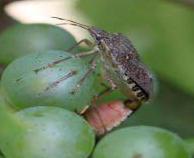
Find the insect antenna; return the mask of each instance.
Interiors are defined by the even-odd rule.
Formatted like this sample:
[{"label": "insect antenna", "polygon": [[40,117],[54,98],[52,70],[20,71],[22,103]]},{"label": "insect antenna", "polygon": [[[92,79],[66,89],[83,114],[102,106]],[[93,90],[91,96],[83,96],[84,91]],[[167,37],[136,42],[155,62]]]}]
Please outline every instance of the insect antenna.
[{"label": "insect antenna", "polygon": [[71,22],[69,23],[60,23],[56,25],[66,25],[66,24],[80,27],[84,29],[87,29],[87,31],[90,27],[86,25],[80,23],[67,19],[56,17],[52,17],[50,18],[55,18],[55,19]]},{"label": "insect antenna", "polygon": [[80,25],[71,23],[60,23],[55,25],[68,25],[77,26],[82,28],[88,30],[89,28],[84,27]]},{"label": "insect antenna", "polygon": [[55,18],[55,19],[68,21],[74,23],[84,26],[88,27],[90,27],[84,24],[79,23],[72,20],[67,19],[58,17],[52,17],[50,18]]}]

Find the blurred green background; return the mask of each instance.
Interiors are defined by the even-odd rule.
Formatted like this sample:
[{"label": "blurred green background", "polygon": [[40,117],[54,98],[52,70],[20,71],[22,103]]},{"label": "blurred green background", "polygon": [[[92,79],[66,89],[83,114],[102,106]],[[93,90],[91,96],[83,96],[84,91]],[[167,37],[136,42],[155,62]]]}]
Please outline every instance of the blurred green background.
[{"label": "blurred green background", "polygon": [[[157,91],[153,100],[150,105],[143,105],[142,108],[126,121],[122,126],[137,125],[152,125],[168,129],[180,135],[185,138],[194,136],[194,53],[194,0],[148,0],[96,0],[76,0],[73,6],[76,11],[76,15],[81,15],[89,21],[95,26],[110,32],[120,32],[129,37],[139,52],[142,59],[146,64],[154,73],[157,79]],[[16,23],[11,17],[7,16],[3,10],[3,7],[8,3],[1,3],[5,1],[0,0],[0,31],[3,32],[7,27]],[[64,2],[69,0],[60,0]]]}]

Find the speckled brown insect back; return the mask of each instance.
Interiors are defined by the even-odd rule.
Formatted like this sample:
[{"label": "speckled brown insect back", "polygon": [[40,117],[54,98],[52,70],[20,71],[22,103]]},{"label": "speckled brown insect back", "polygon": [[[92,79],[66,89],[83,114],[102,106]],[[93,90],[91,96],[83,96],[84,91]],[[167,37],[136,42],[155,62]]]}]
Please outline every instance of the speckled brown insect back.
[{"label": "speckled brown insect back", "polygon": [[93,32],[91,32],[92,36],[96,38],[96,43],[102,52],[101,54],[102,58],[101,58],[104,63],[104,73],[114,84],[117,88],[118,88],[127,96],[132,100],[137,99],[141,101],[147,101],[149,100],[152,93],[152,77],[150,73],[146,68],[144,64],[140,61],[138,54],[136,50],[131,43],[126,37],[119,33],[117,33],[109,34],[104,31],[94,28],[90,27]]},{"label": "speckled brown insect back", "polygon": [[[86,43],[93,50],[89,52],[85,52],[73,55],[69,57],[49,64],[39,69],[35,70],[37,72],[43,69],[47,68],[64,61],[72,58],[79,57],[95,53],[95,54],[91,61],[92,66],[84,76],[80,80],[74,88],[72,89],[71,94],[74,94],[78,88],[82,85],[84,81],[91,73],[97,66],[99,61],[103,62],[103,69],[102,76],[106,78],[107,81],[111,87],[111,90],[118,88],[121,92],[129,98],[130,102],[137,102],[138,106],[135,106],[135,109],[132,109],[132,111],[136,111],[139,107],[142,101],[148,102],[151,97],[153,89],[153,81],[151,73],[147,69],[145,65],[141,62],[138,54],[136,50],[133,46],[129,39],[124,36],[120,33],[108,33],[95,27],[84,25],[71,20],[55,17],[52,18],[66,21],[68,23],[62,23],[58,25],[68,24],[80,27],[89,31],[95,42],[94,44],[87,39],[83,39],[67,50],[70,51],[76,47],[81,43]],[[131,105],[133,104],[129,104],[125,106]],[[98,59],[100,56],[100,60]]]}]

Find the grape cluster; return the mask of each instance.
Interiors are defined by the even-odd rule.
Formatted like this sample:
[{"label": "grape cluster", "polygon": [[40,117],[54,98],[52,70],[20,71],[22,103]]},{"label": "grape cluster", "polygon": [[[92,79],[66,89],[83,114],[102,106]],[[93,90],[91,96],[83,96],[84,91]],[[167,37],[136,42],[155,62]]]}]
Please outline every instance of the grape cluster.
[{"label": "grape cluster", "polygon": [[[131,112],[124,107],[121,101],[104,103],[97,107],[90,109],[88,113],[83,117],[82,115],[100,92],[103,86],[100,82],[100,68],[86,79],[80,87],[73,93],[71,93],[77,84],[90,67],[88,58],[84,59],[80,58],[74,58],[60,63],[48,68],[44,68],[44,66],[68,57],[72,55],[72,53],[64,51],[75,43],[74,37],[66,31],[55,26],[43,24],[32,24],[28,25],[20,24],[7,30],[0,35],[0,63],[5,69],[1,77],[0,88],[0,149],[4,158],[88,158],[86,157],[100,158],[191,158],[190,153],[186,147],[185,143],[180,137],[173,133],[159,128],[143,126],[129,127],[121,129],[100,137],[95,136],[100,130],[103,130],[103,125],[98,122],[99,119],[98,114],[102,114],[103,119],[108,119],[110,115],[115,118],[112,120],[104,120],[108,127],[114,121],[124,119],[114,112],[126,113],[126,118]],[[80,52],[77,48],[73,53]],[[120,96],[119,92],[115,92]]]}]

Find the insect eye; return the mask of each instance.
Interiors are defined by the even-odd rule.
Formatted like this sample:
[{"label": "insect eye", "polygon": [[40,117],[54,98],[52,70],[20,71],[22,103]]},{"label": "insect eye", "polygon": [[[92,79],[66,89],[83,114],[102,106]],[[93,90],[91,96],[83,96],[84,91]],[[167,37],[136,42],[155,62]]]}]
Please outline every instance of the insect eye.
[{"label": "insect eye", "polygon": [[101,40],[103,38],[99,36],[98,37],[97,35],[96,40]]}]

